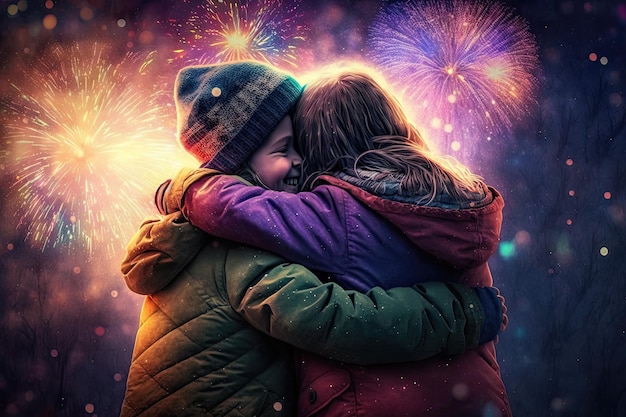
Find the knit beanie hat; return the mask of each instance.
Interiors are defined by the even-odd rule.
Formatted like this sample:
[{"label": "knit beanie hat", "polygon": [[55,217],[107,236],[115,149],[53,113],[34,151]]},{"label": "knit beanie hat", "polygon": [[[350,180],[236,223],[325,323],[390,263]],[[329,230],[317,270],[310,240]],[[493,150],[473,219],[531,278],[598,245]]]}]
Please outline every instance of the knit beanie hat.
[{"label": "knit beanie hat", "polygon": [[293,107],[299,98],[303,87],[290,75],[270,66],[255,62],[245,61],[241,62],[186,67],[179,71],[175,87],[175,99],[178,122],[178,137],[183,147],[200,162],[203,167],[216,169],[226,173],[234,173],[257,150]]}]

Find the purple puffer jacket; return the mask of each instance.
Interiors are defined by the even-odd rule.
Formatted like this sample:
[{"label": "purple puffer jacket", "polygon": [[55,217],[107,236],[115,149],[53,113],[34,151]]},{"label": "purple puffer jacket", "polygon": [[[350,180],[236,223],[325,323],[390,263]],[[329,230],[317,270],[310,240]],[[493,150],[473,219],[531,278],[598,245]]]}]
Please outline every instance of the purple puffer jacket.
[{"label": "purple puffer jacket", "polygon": [[[491,286],[492,280],[486,261],[497,247],[502,217],[503,198],[491,188],[479,208],[458,210],[429,207],[383,199],[335,177],[322,177],[327,184],[318,185],[312,192],[292,194],[244,185],[237,177],[219,175],[207,170],[207,175],[198,180],[198,173],[186,179],[174,179],[185,186],[174,184],[173,188],[182,190],[183,196],[178,195],[183,214],[197,227],[218,236],[271,250],[290,260],[327,274],[344,287],[365,291],[374,286],[389,288],[436,280],[463,282],[481,286]],[[511,417],[511,411],[496,359],[494,344],[490,342],[456,357],[440,357],[421,362],[390,366],[362,367],[330,361],[310,354],[302,353],[298,361],[301,380],[299,407],[299,416],[378,416],[385,415],[404,416],[468,417],[489,415]]]}]

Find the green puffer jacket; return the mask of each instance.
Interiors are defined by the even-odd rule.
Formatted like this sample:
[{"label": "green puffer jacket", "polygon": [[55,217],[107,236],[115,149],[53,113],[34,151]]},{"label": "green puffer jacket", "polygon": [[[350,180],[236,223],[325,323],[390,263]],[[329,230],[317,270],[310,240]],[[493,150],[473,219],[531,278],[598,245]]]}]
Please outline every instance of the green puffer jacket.
[{"label": "green puffer jacket", "polygon": [[295,416],[295,383],[291,368],[291,345],[337,360],[360,364],[385,363],[424,359],[440,353],[456,354],[477,346],[484,315],[477,294],[473,289],[456,284],[428,283],[410,288],[399,288],[386,291],[376,288],[365,294],[344,290],[332,283],[323,283],[312,273],[301,266],[287,263],[272,253],[211,237],[195,228],[178,211],[162,218],[147,219],[131,241],[122,268],[127,285],[133,291],[147,295],[143,306],[122,408],[121,416]]}]

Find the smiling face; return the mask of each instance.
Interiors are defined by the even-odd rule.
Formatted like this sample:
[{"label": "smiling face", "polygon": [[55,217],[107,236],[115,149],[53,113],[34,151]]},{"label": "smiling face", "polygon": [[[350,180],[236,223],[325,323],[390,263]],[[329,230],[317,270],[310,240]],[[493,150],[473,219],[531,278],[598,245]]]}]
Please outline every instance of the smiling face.
[{"label": "smiling face", "polygon": [[290,116],[286,116],[268,137],[260,148],[250,157],[249,166],[269,189],[294,193],[298,191],[301,172],[302,157],[295,151],[294,144],[292,121]]}]

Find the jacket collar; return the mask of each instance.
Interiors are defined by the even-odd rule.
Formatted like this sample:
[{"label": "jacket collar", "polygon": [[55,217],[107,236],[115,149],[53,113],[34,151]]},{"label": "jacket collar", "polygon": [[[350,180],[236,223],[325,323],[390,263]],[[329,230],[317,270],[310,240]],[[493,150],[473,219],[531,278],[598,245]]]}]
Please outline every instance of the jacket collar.
[{"label": "jacket collar", "polygon": [[398,228],[417,246],[441,260],[458,268],[472,268],[486,262],[489,257],[495,253],[499,243],[504,202],[498,191],[493,188],[485,186],[485,196],[476,207],[451,209],[443,207],[418,205],[414,203],[389,199],[376,195],[340,178],[329,175],[321,175],[315,183],[324,183],[340,187],[348,192],[359,201],[385,218]]}]

